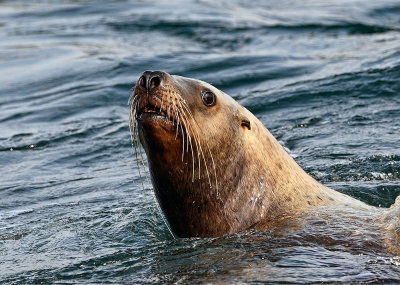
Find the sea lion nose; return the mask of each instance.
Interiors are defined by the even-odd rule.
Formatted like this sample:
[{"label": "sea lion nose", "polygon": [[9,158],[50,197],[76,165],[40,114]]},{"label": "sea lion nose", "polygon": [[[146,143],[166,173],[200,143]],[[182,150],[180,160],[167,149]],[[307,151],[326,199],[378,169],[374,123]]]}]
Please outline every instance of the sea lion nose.
[{"label": "sea lion nose", "polygon": [[141,77],[140,77],[138,82],[140,86],[147,90],[149,92],[161,85],[165,73],[161,71],[145,71]]}]

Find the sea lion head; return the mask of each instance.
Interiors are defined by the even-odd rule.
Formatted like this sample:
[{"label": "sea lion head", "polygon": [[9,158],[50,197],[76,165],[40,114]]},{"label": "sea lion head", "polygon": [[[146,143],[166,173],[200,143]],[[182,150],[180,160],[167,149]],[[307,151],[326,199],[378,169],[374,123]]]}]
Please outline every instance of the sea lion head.
[{"label": "sea lion head", "polygon": [[[250,201],[254,193],[245,182],[247,175],[254,176],[248,172],[255,170],[248,168],[249,160],[246,152],[252,139],[253,128],[258,126],[253,115],[229,96],[206,82],[174,75],[159,71],[146,71],[137,81],[130,102],[130,120],[131,132],[134,140],[139,140],[146,153],[152,181],[158,201],[173,231],[179,236],[217,236],[249,227],[260,214],[261,205]],[[242,217],[237,220],[237,214]],[[253,183],[259,184],[258,180]]]}]

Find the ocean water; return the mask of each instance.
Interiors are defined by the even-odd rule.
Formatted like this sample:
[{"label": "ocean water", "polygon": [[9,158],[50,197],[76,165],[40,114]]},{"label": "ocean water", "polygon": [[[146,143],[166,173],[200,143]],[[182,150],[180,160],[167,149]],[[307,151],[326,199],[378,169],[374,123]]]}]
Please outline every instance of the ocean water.
[{"label": "ocean water", "polygon": [[172,237],[156,208],[150,185],[140,178],[129,136],[128,117],[128,101],[132,87],[144,70],[159,70],[207,81],[229,94],[256,115],[289,151],[299,164],[314,177],[326,185],[377,207],[389,207],[400,193],[400,2],[393,0],[371,1],[360,0],[252,1],[239,0],[227,1],[91,1],[87,0],[27,1],[0,1],[0,284],[116,284],[185,283],[299,283],[400,282],[400,257],[392,255],[377,243],[376,233],[366,227],[363,238],[352,236],[351,224],[361,218],[353,213],[345,213],[342,225],[333,224],[320,230],[317,222],[313,221],[314,228],[277,234],[273,232],[250,232],[212,239],[177,239]]}]

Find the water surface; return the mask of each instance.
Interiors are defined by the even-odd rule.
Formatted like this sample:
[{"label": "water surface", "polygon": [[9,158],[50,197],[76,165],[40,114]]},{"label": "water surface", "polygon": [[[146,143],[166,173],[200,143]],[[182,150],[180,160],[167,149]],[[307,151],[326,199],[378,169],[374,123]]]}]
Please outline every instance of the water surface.
[{"label": "water surface", "polygon": [[[173,239],[158,213],[148,184],[142,186],[129,136],[127,104],[131,88],[144,70],[159,70],[207,81],[229,94],[254,113],[271,131],[305,170],[324,184],[375,206],[389,207],[400,193],[400,4],[396,1],[243,1],[20,1],[0,1],[0,282],[7,284],[72,283],[83,284],[117,284],[175,282],[182,283],[227,282],[258,282],[284,283],[400,281],[399,259],[374,241],[381,239],[367,226],[361,236],[352,237],[354,214],[344,211],[343,224],[325,224],[315,220],[309,222],[314,228],[289,228],[283,232],[244,233],[215,239]],[[367,223],[370,215],[358,219]]]}]

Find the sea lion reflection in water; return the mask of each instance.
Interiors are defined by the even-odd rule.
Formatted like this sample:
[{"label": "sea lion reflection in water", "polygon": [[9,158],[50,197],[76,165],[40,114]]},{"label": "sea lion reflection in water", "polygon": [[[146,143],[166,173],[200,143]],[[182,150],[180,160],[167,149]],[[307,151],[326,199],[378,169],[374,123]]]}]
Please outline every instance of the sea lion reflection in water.
[{"label": "sea lion reflection in water", "polygon": [[[349,207],[363,211],[371,211],[372,207],[320,184],[302,169],[255,116],[229,96],[211,85],[202,81],[169,74],[159,71],[146,71],[138,80],[130,101],[130,124],[133,140],[139,140],[146,153],[152,182],[157,199],[174,233],[181,237],[214,237],[238,232],[253,228],[260,230],[273,227],[284,217],[299,217],[320,206]],[[398,231],[398,215],[394,214],[398,208],[393,207],[389,214],[381,219]]]}]

